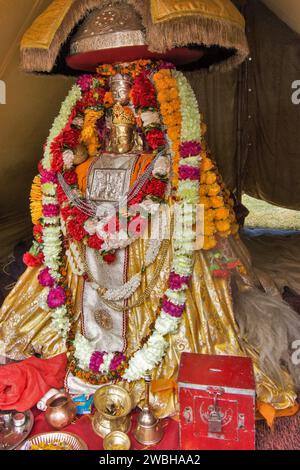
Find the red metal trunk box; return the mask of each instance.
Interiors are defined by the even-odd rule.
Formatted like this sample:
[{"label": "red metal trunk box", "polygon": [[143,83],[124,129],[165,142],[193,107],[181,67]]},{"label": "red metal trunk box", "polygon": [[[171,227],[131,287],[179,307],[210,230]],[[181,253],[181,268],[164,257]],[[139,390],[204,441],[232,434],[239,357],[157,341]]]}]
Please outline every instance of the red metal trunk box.
[{"label": "red metal trunk box", "polygon": [[251,358],[228,356],[219,356],[187,353],[182,353],[178,378],[180,413],[180,447],[184,450],[255,450],[255,382]]}]

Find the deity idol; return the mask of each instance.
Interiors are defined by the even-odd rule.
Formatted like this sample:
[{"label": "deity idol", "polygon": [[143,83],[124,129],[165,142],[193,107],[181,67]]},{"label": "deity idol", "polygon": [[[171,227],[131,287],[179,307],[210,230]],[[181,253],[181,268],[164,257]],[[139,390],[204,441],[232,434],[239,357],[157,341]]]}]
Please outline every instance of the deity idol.
[{"label": "deity idol", "polygon": [[[66,352],[69,362],[65,383],[67,389],[74,394],[89,393],[109,382],[118,382],[128,389],[136,406],[143,401],[143,377],[148,370],[154,375],[152,403],[160,417],[176,413],[176,380],[181,352],[248,356],[253,359],[257,388],[258,409],[264,415],[266,408],[290,415],[297,410],[293,379],[298,380],[287,349],[300,330],[298,317],[281,301],[266,294],[253,273],[247,252],[239,237],[233,202],[205,142],[205,128],[194,93],[186,78],[167,58],[180,63],[201,58],[207,51],[205,47],[171,49],[164,55],[149,52],[141,18],[130,2],[101,2],[101,6],[90,12],[71,40],[71,53],[67,60],[69,66],[90,71],[96,68],[96,73],[79,77],[63,104],[50,132],[39,168],[39,175],[34,179],[31,204],[35,241],[25,260],[29,267],[5,301],[0,316],[0,338],[4,343],[6,356],[19,361],[34,354],[47,358]],[[229,10],[242,26],[244,21],[231,4]],[[178,224],[177,213],[183,214],[187,225]],[[198,208],[203,208],[203,224],[198,222]],[[196,36],[190,43],[201,44]]]}]

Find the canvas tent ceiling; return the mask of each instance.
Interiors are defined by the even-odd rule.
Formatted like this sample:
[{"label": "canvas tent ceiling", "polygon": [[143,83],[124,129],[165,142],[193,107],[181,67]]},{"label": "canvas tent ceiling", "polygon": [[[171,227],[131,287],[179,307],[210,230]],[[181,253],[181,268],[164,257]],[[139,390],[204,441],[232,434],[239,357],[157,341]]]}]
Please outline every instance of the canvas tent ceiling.
[{"label": "canvas tent ceiling", "polygon": [[[0,156],[1,160],[0,187],[0,258],[6,255],[14,245],[25,236],[30,236],[31,229],[28,199],[31,182],[37,171],[37,163],[41,157],[42,147],[61,102],[71,85],[72,80],[59,77],[32,76],[19,72],[19,43],[22,35],[36,17],[50,4],[51,0],[0,0],[0,79],[6,83],[7,96],[5,105],[0,105]],[[273,80],[272,74],[265,78],[258,74],[257,68],[266,67],[263,71],[276,74],[281,63],[280,73],[285,76],[282,85],[290,90],[290,81],[300,79],[298,36],[280,21],[256,0],[250,0],[254,13],[260,15],[255,33],[260,35],[259,41],[253,44],[259,57],[256,68],[252,73],[254,94],[252,99],[259,104],[257,119],[253,120],[250,129],[246,115],[242,127],[243,132],[258,136],[257,149],[242,161],[246,189],[250,193],[288,207],[299,208],[300,180],[300,141],[289,137],[290,127],[300,122],[300,106],[292,108],[289,103],[282,107],[277,103],[277,109],[272,109],[272,97],[278,90],[269,93],[266,107],[265,99],[267,80]],[[231,188],[235,188],[239,174],[237,162],[238,144],[238,107],[239,71],[219,75],[202,76],[189,73],[189,77],[196,91],[203,114],[209,128],[209,142],[221,170]],[[300,2],[296,0],[264,0],[270,9],[277,5],[275,12],[280,14],[284,12],[283,20],[295,30],[300,31]],[[279,118],[278,132],[271,129],[265,133],[271,106],[271,115]],[[271,63],[265,64],[260,45],[265,44],[264,52]],[[281,175],[284,180],[284,191],[279,191]],[[270,34],[275,37],[264,37],[264,28]],[[273,148],[273,141],[282,144]],[[271,156],[276,154],[276,162],[272,161]],[[234,3],[245,4],[243,0],[238,0]],[[278,75],[275,82],[280,86]],[[254,187],[259,179],[259,188]],[[281,161],[283,169],[278,167]],[[283,9],[277,8],[280,3]]]},{"label": "canvas tent ceiling", "polygon": [[300,4],[299,0],[262,0],[264,4],[270,8],[276,15],[296,32],[300,34]]}]

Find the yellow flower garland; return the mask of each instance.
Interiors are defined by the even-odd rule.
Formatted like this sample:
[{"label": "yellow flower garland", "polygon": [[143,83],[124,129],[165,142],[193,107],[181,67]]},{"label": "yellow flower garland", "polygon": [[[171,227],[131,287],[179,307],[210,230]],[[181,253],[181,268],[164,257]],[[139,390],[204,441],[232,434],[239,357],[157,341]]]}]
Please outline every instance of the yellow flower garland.
[{"label": "yellow flower garland", "polygon": [[104,111],[98,111],[91,109],[87,109],[85,112],[84,125],[81,134],[81,143],[83,143],[87,146],[88,150],[89,156],[95,156],[97,152],[99,147],[99,143],[97,131],[96,126],[97,121],[104,115]]},{"label": "yellow flower garland", "polygon": [[39,224],[38,223],[42,216],[42,194],[41,181],[40,176],[36,176],[33,181],[31,188],[30,197],[30,207],[31,217],[33,225]]}]

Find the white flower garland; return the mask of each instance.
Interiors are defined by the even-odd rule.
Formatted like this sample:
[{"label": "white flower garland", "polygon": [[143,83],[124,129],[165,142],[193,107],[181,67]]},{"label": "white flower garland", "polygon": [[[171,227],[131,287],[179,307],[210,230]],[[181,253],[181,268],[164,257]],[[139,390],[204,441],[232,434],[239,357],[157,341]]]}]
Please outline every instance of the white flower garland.
[{"label": "white flower garland", "polygon": [[[181,318],[176,318],[170,315],[162,309],[160,314],[156,321],[153,333],[145,345],[130,359],[128,368],[122,377],[129,382],[137,380],[143,377],[148,370],[153,370],[162,360],[166,352],[168,345],[164,337],[170,334],[174,334],[177,330],[181,322]],[[188,141],[201,141],[200,120],[200,115],[196,98],[190,85],[182,73],[178,72],[173,72],[177,82],[181,102],[182,130],[181,139],[182,143]],[[172,271],[182,276],[191,276],[193,268],[193,255],[196,236],[191,223],[191,229],[185,233],[183,242],[179,241],[182,239],[182,232],[176,234],[176,223],[175,226],[174,237],[176,241],[174,248]],[[183,181],[179,180],[178,191],[178,195],[183,205],[187,203],[196,205],[199,201],[199,192],[200,182],[187,180]],[[178,292],[168,289],[166,295],[174,304],[184,305],[186,301],[186,295],[185,291]],[[200,167],[200,157],[192,157],[191,166],[196,167]],[[189,165],[189,161],[184,159],[180,164]],[[194,210],[191,217],[194,218]]]},{"label": "white flower garland", "polygon": [[42,164],[44,169],[49,170],[51,169],[51,163],[52,159],[51,150],[51,145],[54,139],[62,132],[66,125],[70,117],[72,109],[73,109],[77,102],[81,99],[82,95],[81,89],[78,85],[74,85],[65,100],[62,104],[60,111],[58,115],[54,121],[47,140]]},{"label": "white flower garland", "polygon": [[[58,282],[61,277],[59,271],[61,265],[62,243],[62,229],[60,217],[45,217],[43,220],[43,242],[44,265],[50,269],[51,276]],[[74,85],[62,105],[59,113],[54,121],[46,143],[42,165],[45,170],[50,171],[52,158],[51,151],[51,145],[54,140],[63,130],[66,126],[76,103],[81,99],[82,93],[79,86]],[[63,306],[52,310],[52,327],[59,333],[63,339],[66,339],[71,325],[68,315],[67,306]],[[57,186],[55,183],[47,182],[42,185],[43,205],[48,204],[58,204],[56,196]],[[47,297],[50,289],[45,288],[40,297],[40,304],[46,311],[50,311],[47,302]],[[67,164],[71,162],[71,154],[64,153],[64,158]]]}]

